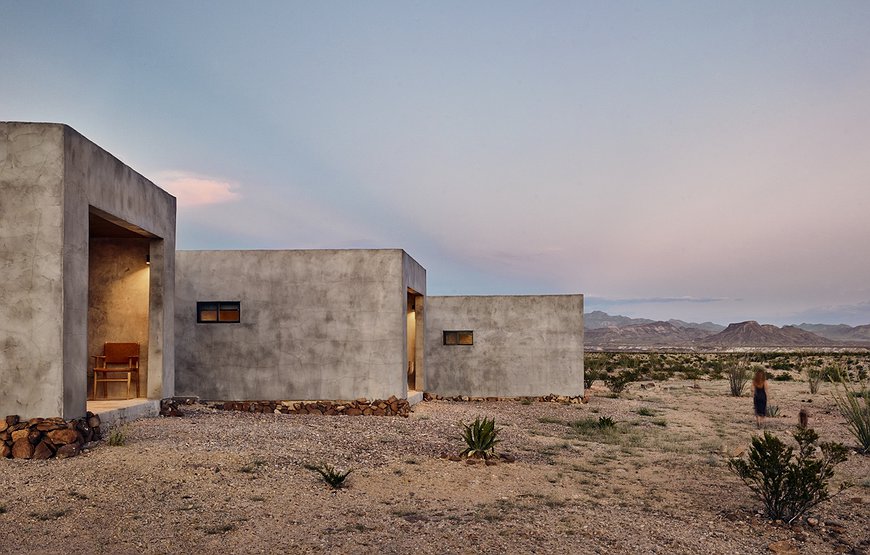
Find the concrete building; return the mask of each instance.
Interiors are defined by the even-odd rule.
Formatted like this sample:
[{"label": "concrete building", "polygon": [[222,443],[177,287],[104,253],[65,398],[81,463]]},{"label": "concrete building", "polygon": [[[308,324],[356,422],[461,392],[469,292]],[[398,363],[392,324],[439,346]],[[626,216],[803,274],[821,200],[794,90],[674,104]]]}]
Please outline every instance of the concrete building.
[{"label": "concrete building", "polygon": [[[0,123],[0,265],[4,275],[0,296],[0,415],[78,417],[101,401],[88,400],[90,371],[105,342],[140,343],[140,404],[155,407],[159,399],[179,394],[214,400],[327,400],[408,398],[424,391],[445,395],[496,396],[578,395],[582,393],[583,345],[583,295],[495,297],[426,297],[426,270],[403,250],[175,251],[175,199],[65,124]],[[108,397],[124,393],[116,383]]]},{"label": "concrete building", "polygon": [[65,124],[0,123],[0,263],[3,285],[0,289],[0,413],[39,416],[81,417],[86,411],[90,355],[99,354],[101,343],[134,339],[142,345],[142,395],[155,401],[174,394],[175,199]]},{"label": "concrete building", "polygon": [[427,391],[445,396],[511,397],[542,396],[552,393],[569,396],[583,395],[583,295],[550,295],[546,296],[431,296],[426,298],[426,320],[425,349],[428,372]]},{"label": "concrete building", "polygon": [[177,394],[218,400],[291,400],[386,399],[392,395],[405,399],[410,391],[423,388],[423,300],[426,290],[426,271],[402,250],[321,250],[271,251],[251,250],[247,251],[179,251],[177,255],[176,322]]}]

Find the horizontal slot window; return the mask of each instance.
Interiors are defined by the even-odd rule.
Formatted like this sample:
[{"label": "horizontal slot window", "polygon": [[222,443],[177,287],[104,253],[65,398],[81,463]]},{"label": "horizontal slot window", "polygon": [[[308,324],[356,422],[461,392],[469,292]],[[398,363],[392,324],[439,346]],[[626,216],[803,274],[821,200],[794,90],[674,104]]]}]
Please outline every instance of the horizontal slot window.
[{"label": "horizontal slot window", "polygon": [[443,330],[443,345],[448,345],[452,346],[457,345],[474,345],[473,336],[473,330]]},{"label": "horizontal slot window", "polygon": [[207,302],[197,302],[197,323],[240,323],[240,302],[236,301],[209,301]]}]

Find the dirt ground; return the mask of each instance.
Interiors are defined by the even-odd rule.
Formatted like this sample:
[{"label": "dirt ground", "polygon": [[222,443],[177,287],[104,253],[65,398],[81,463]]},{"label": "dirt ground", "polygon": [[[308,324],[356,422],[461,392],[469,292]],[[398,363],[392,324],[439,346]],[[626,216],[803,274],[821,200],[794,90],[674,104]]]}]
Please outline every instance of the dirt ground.
[{"label": "dirt ground", "polygon": [[[750,397],[730,398],[726,381],[698,381],[699,389],[691,388],[692,382],[671,380],[644,391],[635,383],[619,398],[610,398],[604,388],[594,387],[589,404],[430,401],[418,404],[410,418],[270,415],[216,411],[202,406],[188,407],[184,418],[141,420],[125,426],[125,446],[102,445],[74,459],[42,461],[0,460],[0,553],[355,553],[764,553],[774,542],[785,542],[800,553],[870,553],[870,457],[854,453],[838,469],[834,486],[845,480],[855,485],[810,512],[819,524],[775,525],[755,514],[761,505],[727,467],[728,457],[745,451],[756,429]],[[826,389],[811,397],[805,382],[771,382],[771,403],[780,406],[781,417],[769,420],[767,428],[785,438],[802,407],[811,411],[810,423],[824,439],[854,445]],[[516,463],[473,466],[440,458],[462,450],[459,423],[479,415],[493,417],[502,429],[499,450],[516,456]],[[306,465],[324,463],[353,468],[345,489],[331,491]],[[609,434],[570,424],[609,415],[618,423]]]}]

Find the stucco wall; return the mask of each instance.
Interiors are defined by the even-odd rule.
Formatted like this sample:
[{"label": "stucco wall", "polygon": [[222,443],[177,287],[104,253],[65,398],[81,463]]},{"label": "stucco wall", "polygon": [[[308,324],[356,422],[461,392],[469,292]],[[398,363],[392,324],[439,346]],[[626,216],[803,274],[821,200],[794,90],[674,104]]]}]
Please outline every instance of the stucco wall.
[{"label": "stucco wall", "polygon": [[[254,399],[330,399],[404,397],[406,300],[402,250],[357,250],[255,251],[181,251],[177,252],[176,321],[176,392],[181,395],[197,395],[205,399],[239,400]],[[241,322],[236,324],[196,324],[196,301],[241,301]]]},{"label": "stucco wall", "polygon": [[[426,298],[426,345],[427,391],[441,395],[494,396],[513,397],[546,395],[552,393],[563,395],[581,395],[583,390],[583,295],[555,295],[551,296],[458,296]],[[442,345],[443,330],[473,330],[475,344],[450,346]]]},{"label": "stucco wall", "polygon": [[[140,344],[140,395],[144,396],[147,390],[150,266],[146,265],[146,256],[149,252],[149,239],[91,239],[90,247],[89,280],[88,347],[89,356],[101,354],[105,342],[134,342]],[[126,397],[126,383],[113,382],[106,384],[109,398]],[[88,392],[92,392],[92,371],[93,359],[89,358],[88,370],[89,379]],[[98,398],[103,398],[103,383],[96,394]]]},{"label": "stucco wall", "polygon": [[25,417],[58,415],[70,418],[82,416],[86,409],[88,353],[88,318],[89,210],[96,209],[106,218],[148,237],[151,256],[149,312],[149,397],[173,395],[174,375],[173,346],[174,304],[175,199],[71,128],[61,124],[0,122],[0,255],[5,273],[0,295],[0,413]]},{"label": "stucco wall", "polygon": [[57,415],[62,413],[63,363],[63,283],[62,279],[63,223],[63,129],[59,126],[30,127],[26,125],[0,123],[0,267],[2,271],[0,290],[0,414]]},{"label": "stucco wall", "polygon": [[150,264],[148,368],[147,393],[148,398],[161,398],[174,395],[174,314],[176,201],[172,196],[70,127],[63,125],[65,138],[64,193],[64,337],[64,404],[65,416],[77,416],[85,410],[87,388],[86,369],[89,363],[87,328],[88,308],[88,211],[97,209],[102,217],[149,237]]}]

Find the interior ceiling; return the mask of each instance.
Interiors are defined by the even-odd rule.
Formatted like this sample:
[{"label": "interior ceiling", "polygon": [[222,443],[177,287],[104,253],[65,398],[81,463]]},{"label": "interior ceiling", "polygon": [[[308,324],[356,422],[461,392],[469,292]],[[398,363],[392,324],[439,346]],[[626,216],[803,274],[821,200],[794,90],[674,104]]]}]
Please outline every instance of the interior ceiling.
[{"label": "interior ceiling", "polygon": [[99,216],[93,212],[89,212],[89,236],[93,238],[139,238],[148,237],[148,235],[128,229]]}]

